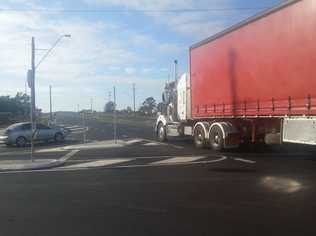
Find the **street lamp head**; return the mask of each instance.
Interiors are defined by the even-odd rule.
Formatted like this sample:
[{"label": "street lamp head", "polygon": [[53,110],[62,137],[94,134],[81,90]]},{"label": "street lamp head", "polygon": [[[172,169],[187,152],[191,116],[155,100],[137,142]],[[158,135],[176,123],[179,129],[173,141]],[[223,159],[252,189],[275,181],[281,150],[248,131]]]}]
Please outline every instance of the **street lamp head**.
[{"label": "street lamp head", "polygon": [[66,37],[70,38],[72,36],[69,34],[65,34],[64,37]]}]

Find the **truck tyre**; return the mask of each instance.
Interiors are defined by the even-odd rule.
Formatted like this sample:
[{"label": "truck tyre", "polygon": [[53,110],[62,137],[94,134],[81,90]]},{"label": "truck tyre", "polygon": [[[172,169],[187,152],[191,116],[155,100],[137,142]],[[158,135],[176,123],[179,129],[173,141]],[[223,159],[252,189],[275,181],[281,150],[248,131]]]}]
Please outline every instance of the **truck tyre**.
[{"label": "truck tyre", "polygon": [[16,141],[16,146],[19,147],[24,147],[26,145],[27,141],[25,137],[21,136],[17,138]]},{"label": "truck tyre", "polygon": [[56,143],[60,143],[64,141],[64,137],[62,133],[56,133],[54,137],[54,139]]},{"label": "truck tyre", "polygon": [[206,147],[206,137],[205,139],[206,135],[205,132],[202,126],[201,125],[197,125],[194,130],[194,142],[196,147],[198,148],[202,148]]},{"label": "truck tyre", "polygon": [[209,134],[209,144],[212,149],[216,151],[222,151],[224,148],[224,135],[221,128],[217,125],[213,125],[215,126],[211,127]]},{"label": "truck tyre", "polygon": [[161,122],[158,126],[157,131],[157,137],[159,141],[163,142],[167,141],[166,129],[164,125]]}]

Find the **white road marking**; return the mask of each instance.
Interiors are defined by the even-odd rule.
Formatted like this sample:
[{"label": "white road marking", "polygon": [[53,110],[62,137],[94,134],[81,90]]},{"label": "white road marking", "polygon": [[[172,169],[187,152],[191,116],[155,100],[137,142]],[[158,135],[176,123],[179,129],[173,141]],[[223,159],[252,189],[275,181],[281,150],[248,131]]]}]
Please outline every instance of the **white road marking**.
[{"label": "white road marking", "polygon": [[138,143],[144,141],[143,139],[135,139],[127,141],[124,143],[129,144],[133,144]]},{"label": "white road marking", "polygon": [[20,155],[26,155],[30,154],[30,151],[13,151],[11,152],[4,152],[0,153],[0,156],[5,156]]},{"label": "white road marking", "polygon": [[154,141],[149,139],[144,139],[143,140],[152,143],[150,142],[154,142],[161,145],[167,145],[178,149],[182,149],[185,147],[176,145],[170,143],[166,143]]},{"label": "white road marking", "polygon": [[98,149],[115,148],[124,147],[126,143],[121,140],[117,140],[117,142],[116,144],[113,140],[109,140],[107,141],[99,141],[82,144],[78,144],[69,146],[65,146],[61,148],[64,150],[83,150]]},{"label": "white road marking", "polygon": [[[120,165],[112,167],[108,167],[112,169],[121,168],[128,168],[145,167],[149,167],[170,166],[188,165],[201,164],[207,164],[219,162],[223,161],[227,159],[227,157],[223,156],[212,156],[214,157],[218,157],[218,159],[211,160],[207,161],[198,161],[188,162],[176,163],[160,164],[156,164],[148,163],[150,164],[129,165]],[[79,164],[51,169],[32,170],[10,171],[6,171],[0,172],[0,174],[5,174],[26,173],[47,172],[55,172],[74,171],[89,170],[89,168],[88,167],[77,167],[83,164],[87,166],[88,163],[83,163]],[[131,161],[137,159],[135,158],[131,158],[129,159],[116,159],[101,160],[93,162],[91,163],[95,163],[89,166],[90,167],[100,167],[120,163],[127,161]],[[113,163],[114,160],[118,162],[114,163]],[[121,160],[119,163],[117,160]]]},{"label": "white road marking", "polygon": [[83,127],[77,125],[75,126],[66,126],[63,128],[70,129],[81,128]]},{"label": "white road marking", "polygon": [[72,132],[73,131],[83,130],[86,130],[86,128],[82,127],[77,127],[75,128],[68,129]]},{"label": "white road marking", "polygon": [[58,147],[60,148],[53,148],[41,149],[35,150],[35,153],[43,153],[58,152],[66,152],[69,150],[63,150],[62,147]]},{"label": "white road marking", "polygon": [[72,131],[68,134],[70,135],[77,134],[80,134],[84,132],[86,130],[81,129],[80,130]]},{"label": "white road marking", "polygon": [[227,159],[227,157],[223,156],[219,158],[214,160],[205,161],[201,161],[185,162],[170,163],[164,164],[152,164],[154,163],[149,164],[131,165],[121,165],[113,167],[113,169],[116,168],[128,168],[145,167],[150,167],[167,166],[171,166],[186,165],[203,164],[207,164],[219,162],[223,161]]},{"label": "white road marking", "polygon": [[197,160],[205,158],[205,156],[198,156],[196,157],[176,157],[172,158],[159,161],[151,163],[153,165],[170,164],[181,163],[192,162],[197,161]]},{"label": "white road marking", "polygon": [[91,162],[84,163],[78,164],[62,167],[59,168],[61,169],[65,169],[82,168],[101,167],[102,167],[110,165],[116,164],[133,160],[136,160],[134,159],[108,159],[106,160],[102,160]]},{"label": "white road marking", "polygon": [[247,163],[254,164],[257,162],[255,161],[249,160],[241,158],[233,158],[233,160],[238,161],[244,162]]},{"label": "white road marking", "polygon": [[72,157],[81,150],[72,150],[72,151],[61,158],[59,159],[62,161],[66,161]]},{"label": "white road marking", "polygon": [[142,145],[144,146],[159,146],[162,144],[155,142],[152,142],[148,143]]}]

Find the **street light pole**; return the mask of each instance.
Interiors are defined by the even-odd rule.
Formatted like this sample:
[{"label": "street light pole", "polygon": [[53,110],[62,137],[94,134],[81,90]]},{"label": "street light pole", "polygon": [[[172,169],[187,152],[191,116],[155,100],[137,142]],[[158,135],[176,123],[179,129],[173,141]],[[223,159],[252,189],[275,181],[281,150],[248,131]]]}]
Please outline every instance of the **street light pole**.
[{"label": "street light pole", "polygon": [[30,79],[29,84],[29,85],[31,92],[31,105],[30,109],[31,129],[31,160],[33,163],[34,149],[34,138],[36,135],[36,112],[35,91],[35,78],[36,70],[38,67],[56,46],[63,37],[71,37],[71,35],[67,34],[60,37],[58,39],[46,53],[40,60],[38,64],[36,66],[35,63],[35,39],[36,38],[32,37],[31,48],[31,69],[28,74],[28,79]]},{"label": "street light pole", "polygon": [[115,85],[113,89],[114,105],[113,117],[114,129],[114,139],[116,145],[117,142],[117,121],[116,106],[116,88]]},{"label": "street light pole", "polygon": [[32,50],[31,55],[32,56],[31,61],[31,74],[32,74],[30,86],[31,94],[31,108],[30,112],[31,120],[31,160],[33,163],[34,145],[34,136],[36,124],[35,107],[36,107],[35,98],[35,41],[34,37],[32,37],[32,41],[31,50]]}]

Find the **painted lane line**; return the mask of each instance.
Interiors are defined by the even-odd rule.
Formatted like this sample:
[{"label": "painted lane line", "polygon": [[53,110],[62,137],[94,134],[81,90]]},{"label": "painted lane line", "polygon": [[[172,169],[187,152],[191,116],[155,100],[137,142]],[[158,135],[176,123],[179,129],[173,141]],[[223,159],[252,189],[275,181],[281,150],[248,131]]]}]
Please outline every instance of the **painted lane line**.
[{"label": "painted lane line", "polygon": [[145,141],[142,139],[132,139],[134,140],[125,141],[126,144],[132,144],[139,143]]},{"label": "painted lane line", "polygon": [[65,169],[82,168],[101,167],[102,167],[110,165],[116,164],[133,160],[136,160],[134,159],[109,159],[107,160],[102,160],[91,162],[84,163],[67,166],[64,167],[60,167],[60,169]]},{"label": "painted lane line", "polygon": [[[156,164],[152,164],[134,165],[125,165],[110,167],[105,167],[108,169],[113,169],[128,168],[147,167],[151,167],[170,166],[185,166],[199,164],[208,164],[220,162],[226,160],[227,158],[226,156],[222,156],[215,160],[205,161],[187,162],[183,163],[165,164],[159,164],[161,165]],[[71,168],[68,166],[69,168],[61,167],[52,169],[38,170],[31,170],[11,171],[6,171],[0,172],[0,176],[2,174],[6,174],[25,173],[33,173],[52,172],[57,172],[76,171],[89,170],[89,168]],[[134,160],[132,159],[128,159],[127,161]]]},{"label": "painted lane line", "polygon": [[75,126],[66,126],[63,128],[69,129],[80,128],[82,127],[77,125]]},{"label": "painted lane line", "polygon": [[21,155],[25,155],[30,154],[30,151],[13,151],[11,152],[6,152],[0,153],[0,156],[10,156]]},{"label": "painted lane line", "polygon": [[69,150],[63,150],[62,147],[58,147],[60,148],[55,148],[41,149],[36,150],[35,153],[43,153],[58,152],[66,152]]},{"label": "painted lane line", "polygon": [[169,164],[180,163],[193,162],[198,160],[201,159],[205,158],[205,156],[200,156],[194,157],[190,156],[192,157],[176,157],[163,160],[151,163],[153,165],[158,164],[156,165],[165,164]]},{"label": "painted lane line", "polygon": [[124,147],[126,143],[120,140],[117,140],[117,143],[111,140],[112,141],[101,141],[93,142],[82,144],[78,144],[67,146],[62,147],[63,150],[82,150],[99,149],[115,148]]},{"label": "painted lane line", "polygon": [[154,144],[154,142],[150,142],[150,143],[143,144],[143,146],[160,146],[161,144],[155,142]]},{"label": "painted lane line", "polygon": [[86,130],[80,129],[82,130],[70,131],[72,132],[68,135],[79,134],[80,134],[84,132]]},{"label": "painted lane line", "polygon": [[68,160],[74,156],[74,155],[80,151],[81,150],[72,150],[72,151],[61,158],[59,160],[64,162]]},{"label": "painted lane line", "polygon": [[180,146],[168,143],[159,142],[148,139],[143,139],[143,140],[148,142],[153,143],[153,142],[161,145],[170,146],[178,149],[182,149],[185,147],[181,146]]},{"label": "painted lane line", "polygon": [[241,158],[233,158],[233,160],[238,161],[244,162],[247,163],[254,164],[257,162],[255,161],[249,160]]},{"label": "painted lane line", "polygon": [[188,165],[203,164],[207,164],[219,162],[223,161],[227,159],[227,157],[223,156],[222,157],[214,160],[205,161],[201,161],[185,162],[170,163],[156,164],[149,164],[131,165],[121,165],[113,167],[111,167],[111,169],[122,168],[128,168],[145,167],[151,167],[168,166],[178,166],[182,165],[183,166]]},{"label": "painted lane line", "polygon": [[70,131],[71,134],[73,132],[71,131],[85,130],[85,128],[83,127],[80,127],[76,128],[69,129]]}]

